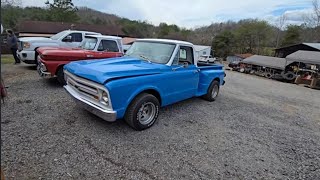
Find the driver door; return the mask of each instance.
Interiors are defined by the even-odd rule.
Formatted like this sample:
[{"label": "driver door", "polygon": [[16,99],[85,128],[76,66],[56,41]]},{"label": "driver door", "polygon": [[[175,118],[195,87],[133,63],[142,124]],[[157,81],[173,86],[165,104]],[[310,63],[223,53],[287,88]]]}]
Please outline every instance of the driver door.
[{"label": "driver door", "polygon": [[194,60],[193,49],[192,47],[184,46],[180,46],[180,48],[178,52],[175,57],[174,61],[172,65],[172,73],[171,71],[170,76],[167,80],[169,81],[168,84],[172,84],[168,87],[167,91],[168,89],[169,96],[172,101],[172,103],[175,102],[189,98],[190,98],[196,95],[198,89],[199,77],[199,73],[198,69],[199,68],[194,65]]}]

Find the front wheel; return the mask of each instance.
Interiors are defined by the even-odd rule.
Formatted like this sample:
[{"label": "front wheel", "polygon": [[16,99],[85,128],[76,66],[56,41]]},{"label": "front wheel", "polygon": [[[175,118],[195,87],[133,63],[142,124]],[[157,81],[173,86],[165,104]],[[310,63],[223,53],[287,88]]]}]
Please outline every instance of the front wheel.
[{"label": "front wheel", "polygon": [[216,100],[217,96],[218,96],[220,87],[220,83],[216,80],[214,80],[209,87],[206,95],[203,96],[203,100],[204,99],[211,102]]},{"label": "front wheel", "polygon": [[154,124],[158,117],[160,104],[158,100],[155,96],[145,93],[143,93],[139,95],[130,103],[125,115],[125,120],[130,126],[136,130],[142,130],[146,129],[150,127]]},{"label": "front wheel", "polygon": [[64,78],[63,66],[59,67],[59,68],[56,75],[57,75],[57,79],[60,84],[62,85],[66,85],[66,82]]}]

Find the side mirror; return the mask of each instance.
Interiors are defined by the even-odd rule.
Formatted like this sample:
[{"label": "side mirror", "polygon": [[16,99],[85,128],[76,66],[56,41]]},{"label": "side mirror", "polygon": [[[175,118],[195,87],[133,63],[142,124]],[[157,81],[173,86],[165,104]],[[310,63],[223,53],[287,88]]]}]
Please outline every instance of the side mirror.
[{"label": "side mirror", "polygon": [[62,40],[65,42],[72,42],[72,37],[73,36],[69,35],[67,36]]}]

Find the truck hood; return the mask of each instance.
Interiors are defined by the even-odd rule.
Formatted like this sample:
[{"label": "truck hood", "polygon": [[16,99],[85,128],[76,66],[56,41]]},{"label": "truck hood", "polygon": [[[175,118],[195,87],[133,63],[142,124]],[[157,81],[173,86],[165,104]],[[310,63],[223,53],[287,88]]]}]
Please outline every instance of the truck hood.
[{"label": "truck hood", "polygon": [[61,47],[41,47],[37,49],[38,53],[44,55],[49,55],[64,54],[66,53],[67,54],[74,52],[82,52],[86,51],[80,48]]},{"label": "truck hood", "polygon": [[145,75],[149,75],[161,73],[161,69],[162,69],[168,66],[162,64],[150,63],[137,58],[131,57],[120,57],[116,58],[111,58],[99,60],[87,60],[72,62],[64,66],[64,69],[77,76],[94,81],[101,84],[105,84],[108,81],[121,78],[139,76]]},{"label": "truck hood", "polygon": [[19,41],[28,42],[50,42],[48,43],[56,42],[56,40],[53,40],[49,38],[41,37],[25,37],[23,38],[19,38]]},{"label": "truck hood", "polygon": [[41,47],[37,49],[37,52],[41,55],[42,59],[47,60],[62,61],[69,60],[86,59],[86,55],[85,52],[87,51],[80,48],[74,48],[52,47]]}]

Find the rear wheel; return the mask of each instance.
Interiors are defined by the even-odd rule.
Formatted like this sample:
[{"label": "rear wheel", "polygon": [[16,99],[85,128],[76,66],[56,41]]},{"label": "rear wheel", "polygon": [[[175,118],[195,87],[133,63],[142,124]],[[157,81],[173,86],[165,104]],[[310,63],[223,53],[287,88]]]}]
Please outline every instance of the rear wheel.
[{"label": "rear wheel", "polygon": [[59,66],[59,68],[56,75],[57,75],[57,79],[60,84],[62,85],[66,85],[66,82],[64,78],[63,67],[62,65],[60,68]]},{"label": "rear wheel", "polygon": [[130,126],[136,130],[142,130],[146,129],[150,127],[154,124],[158,117],[160,104],[158,100],[155,96],[145,93],[143,93],[139,95],[130,103],[125,115],[125,120]]},{"label": "rear wheel", "polygon": [[218,96],[220,87],[220,83],[216,80],[214,80],[209,87],[206,95],[202,96],[203,98],[204,99],[211,102],[216,100],[217,96]]}]

